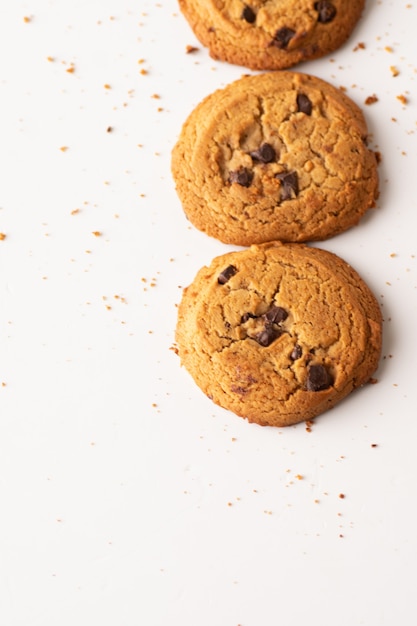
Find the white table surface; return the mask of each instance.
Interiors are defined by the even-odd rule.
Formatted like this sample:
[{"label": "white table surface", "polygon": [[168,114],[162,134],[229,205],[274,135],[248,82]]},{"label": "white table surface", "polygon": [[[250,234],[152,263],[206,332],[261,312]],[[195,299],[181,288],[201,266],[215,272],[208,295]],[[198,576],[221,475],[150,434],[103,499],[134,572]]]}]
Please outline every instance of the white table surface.
[{"label": "white table surface", "polygon": [[[184,217],[170,173],[170,153],[185,118],[203,97],[250,71],[213,60],[195,38],[174,0],[1,0],[0,13],[0,231],[0,295],[0,625],[8,626],[384,626],[416,624],[417,498],[417,189],[416,2],[370,0],[353,36],[338,52],[296,68],[342,86],[365,111],[373,148],[382,154],[379,204],[355,228],[320,245],[349,261],[374,290],[384,313],[384,343],[377,384],[366,386],[316,421],[310,433],[303,424],[285,429],[261,428],[213,405],[194,384],[173,350],[176,310],[182,291],[200,267],[230,248],[196,230]],[[374,105],[363,104],[373,94],[379,99]],[[186,54],[186,45],[197,46],[197,52]]]}]

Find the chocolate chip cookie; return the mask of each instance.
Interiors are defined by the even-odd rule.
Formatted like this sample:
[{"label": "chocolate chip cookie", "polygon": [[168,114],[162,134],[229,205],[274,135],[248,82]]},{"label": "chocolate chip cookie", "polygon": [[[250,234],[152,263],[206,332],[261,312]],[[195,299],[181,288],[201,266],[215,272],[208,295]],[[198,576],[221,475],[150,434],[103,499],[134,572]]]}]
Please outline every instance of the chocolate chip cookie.
[{"label": "chocolate chip cookie", "polygon": [[315,417],[334,406],[356,388],[367,382],[378,366],[381,351],[382,323],[379,306],[372,292],[355,270],[335,254],[303,244],[286,244],[272,242],[225,254],[214,259],[209,267],[203,267],[197,274],[191,285],[184,290],[179,306],[176,339],[181,362],[205,394],[220,406],[261,425],[286,426]]},{"label": "chocolate chip cookie", "polygon": [[339,48],[350,36],[363,11],[365,0],[193,0],[179,0],[180,8],[200,42],[209,49],[210,55],[215,59],[259,70],[282,69],[293,66],[298,63],[323,56]]},{"label": "chocolate chip cookie", "polygon": [[275,240],[290,242],[320,241],[335,235],[355,225],[369,208],[375,206],[378,189],[377,157],[367,146],[367,125],[361,109],[341,90],[314,76],[287,71],[279,71],[243,77],[209,95],[195,107],[184,124],[172,153],[172,173],[185,214],[197,228],[225,243],[243,246]]}]

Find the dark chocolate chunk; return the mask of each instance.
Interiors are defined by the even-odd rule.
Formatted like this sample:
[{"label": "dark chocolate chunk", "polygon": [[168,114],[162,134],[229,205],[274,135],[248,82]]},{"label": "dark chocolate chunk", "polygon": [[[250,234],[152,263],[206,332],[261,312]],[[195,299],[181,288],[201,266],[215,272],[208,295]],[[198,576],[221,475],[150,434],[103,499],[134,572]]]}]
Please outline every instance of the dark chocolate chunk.
[{"label": "dark chocolate chunk", "polygon": [[244,167],[240,167],[238,170],[230,172],[229,177],[229,183],[237,183],[244,187],[248,187],[251,185],[253,177],[253,173],[248,169]]},{"label": "dark chocolate chunk", "polygon": [[329,371],[324,366],[320,364],[312,365],[308,368],[307,385],[307,391],[319,391],[327,389],[333,384],[333,378]]},{"label": "dark chocolate chunk", "polygon": [[217,280],[219,284],[223,285],[229,281],[229,279],[237,273],[237,270],[235,266],[231,265],[230,265],[222,271],[219,275]]},{"label": "dark chocolate chunk", "polygon": [[290,355],[291,360],[296,361],[294,360],[298,360],[302,355],[302,349],[300,345],[296,344],[293,349]]},{"label": "dark chocolate chunk", "polygon": [[282,182],[281,193],[281,200],[286,200],[298,195],[299,191],[298,180],[298,174],[294,171],[292,172],[284,172],[274,175]]},{"label": "dark chocolate chunk", "polygon": [[332,3],[327,0],[320,0],[314,4],[314,8],[318,13],[318,22],[323,23],[327,23],[331,22],[334,18],[337,12],[335,7]]},{"label": "dark chocolate chunk", "polygon": [[245,5],[241,15],[242,19],[251,24],[255,22],[256,18],[256,14],[252,8],[248,5]]},{"label": "dark chocolate chunk", "polygon": [[261,346],[266,347],[270,345],[276,339],[282,334],[282,330],[274,328],[271,324],[271,326],[266,326],[264,330],[259,333],[255,338],[256,340]]},{"label": "dark chocolate chunk", "polygon": [[312,109],[312,104],[309,98],[304,94],[298,94],[297,97],[297,103],[298,111],[306,114],[307,115],[311,115]]},{"label": "dark chocolate chunk", "polygon": [[287,311],[281,307],[277,306],[273,306],[273,307],[263,315],[268,322],[278,324],[286,319],[288,315]]},{"label": "dark chocolate chunk", "polygon": [[292,29],[287,27],[283,27],[278,29],[275,34],[271,44],[281,49],[286,49],[291,39],[295,36],[296,32]]},{"label": "dark chocolate chunk", "polygon": [[258,150],[251,152],[250,155],[253,159],[265,163],[269,163],[276,160],[276,154],[275,150],[271,144],[267,143],[263,143]]}]

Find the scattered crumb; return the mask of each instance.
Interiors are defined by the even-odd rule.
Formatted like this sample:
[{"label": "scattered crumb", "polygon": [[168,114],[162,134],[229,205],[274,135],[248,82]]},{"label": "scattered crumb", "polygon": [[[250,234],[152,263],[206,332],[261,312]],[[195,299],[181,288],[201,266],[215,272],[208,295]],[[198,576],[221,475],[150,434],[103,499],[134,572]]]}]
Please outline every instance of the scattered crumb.
[{"label": "scattered crumb", "polygon": [[69,73],[74,73],[75,71],[75,67],[76,66],[72,65],[70,67],[66,69],[66,72]]},{"label": "scattered crumb", "polygon": [[371,105],[377,102],[378,102],[378,98],[375,94],[371,96],[366,97],[365,104],[367,105]]},{"label": "scattered crumb", "polygon": [[194,53],[199,50],[198,47],[193,46],[191,45],[187,45],[186,48],[186,52],[187,54]]},{"label": "scattered crumb", "polygon": [[69,149],[68,146],[62,146],[58,149],[60,149],[60,151],[65,152]]},{"label": "scattered crumb", "polygon": [[299,480],[303,480],[304,478],[304,476],[300,474],[298,474],[294,477],[297,478]]},{"label": "scattered crumb", "polygon": [[103,236],[101,235],[103,234],[99,231],[93,231],[92,234],[97,237]]},{"label": "scattered crumb", "polygon": [[113,131],[113,127],[109,126],[108,126],[106,130],[107,133],[111,133]]},{"label": "scattered crumb", "polygon": [[105,85],[104,83],[104,88],[108,90],[112,88],[111,87],[110,85],[106,83]]},{"label": "scattered crumb", "polygon": [[399,70],[394,66],[390,66],[390,70],[392,74],[393,77],[395,77],[399,75]]},{"label": "scattered crumb", "polygon": [[353,50],[354,52],[360,49],[365,49],[365,43],[361,42],[359,42],[355,47]]},{"label": "scattered crumb", "polygon": [[385,48],[384,48],[386,52],[392,53],[393,52],[393,48],[390,46],[385,46]]},{"label": "scattered crumb", "polygon": [[408,100],[406,96],[402,94],[401,94],[396,97],[402,104],[406,105],[408,102]]},{"label": "scattered crumb", "polygon": [[5,240],[7,235],[5,233],[1,232],[0,233],[0,241]]},{"label": "scattered crumb", "polygon": [[370,445],[372,446],[370,447],[374,448],[378,447],[378,444],[374,443]]},{"label": "scattered crumb", "polygon": [[338,497],[341,499],[344,499],[345,498],[345,494],[341,493],[340,493]]},{"label": "scattered crumb", "polygon": [[152,94],[151,98],[152,97],[154,99],[160,99],[160,95],[158,94]]},{"label": "scattered crumb", "polygon": [[24,16],[26,17],[23,17],[23,21],[26,23],[32,22],[31,21],[32,18],[28,16]]},{"label": "scattered crumb", "polygon": [[368,382],[373,385],[378,383],[379,382],[377,378],[371,377]]}]

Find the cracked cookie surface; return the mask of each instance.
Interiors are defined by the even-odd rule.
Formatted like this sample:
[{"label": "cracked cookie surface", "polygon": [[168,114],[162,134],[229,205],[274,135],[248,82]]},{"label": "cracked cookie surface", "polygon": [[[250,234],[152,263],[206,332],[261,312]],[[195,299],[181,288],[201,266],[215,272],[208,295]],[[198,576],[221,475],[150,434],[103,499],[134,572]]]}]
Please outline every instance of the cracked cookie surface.
[{"label": "cracked cookie surface", "polygon": [[348,39],[361,15],[365,4],[364,0],[179,0],[180,9],[200,42],[209,49],[212,58],[258,70],[284,69],[301,62],[321,57],[337,49]]},{"label": "cracked cookie surface", "polygon": [[382,323],[379,306],[370,289],[352,267],[333,253],[301,244],[286,244],[272,242],[225,254],[214,259],[209,267],[203,267],[183,293],[178,312],[176,340],[181,361],[203,392],[217,404],[248,420],[262,425],[285,426],[312,418],[331,408],[357,387],[367,382],[378,366],[381,351]]},{"label": "cracked cookie surface", "polygon": [[223,242],[243,246],[275,240],[294,242],[319,241],[344,231],[357,224],[366,211],[375,205],[378,189],[377,157],[367,146],[367,125],[361,109],[339,89],[316,77],[294,72],[281,71],[243,77],[208,96],[196,106],[185,122],[172,152],[171,168],[177,191],[187,218],[199,229]]}]

